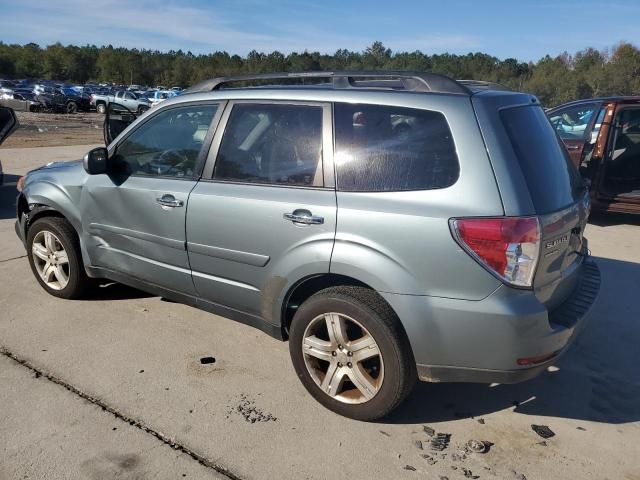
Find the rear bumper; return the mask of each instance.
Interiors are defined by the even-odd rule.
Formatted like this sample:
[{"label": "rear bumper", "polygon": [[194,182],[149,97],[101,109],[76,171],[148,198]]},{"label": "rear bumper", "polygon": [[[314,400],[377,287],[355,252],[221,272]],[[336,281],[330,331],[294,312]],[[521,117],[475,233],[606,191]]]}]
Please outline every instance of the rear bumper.
[{"label": "rear bumper", "polygon": [[[476,301],[382,294],[396,311],[402,321],[413,349],[419,377],[422,381],[445,382],[515,383],[535,377],[552,364],[571,344],[583,326],[586,318],[598,295],[600,286],[600,273],[596,263],[587,258],[580,267],[578,284],[572,295],[554,311],[549,312],[532,291],[518,290],[502,286],[484,300]],[[518,359],[528,359],[540,356],[540,363],[520,365]]]}]

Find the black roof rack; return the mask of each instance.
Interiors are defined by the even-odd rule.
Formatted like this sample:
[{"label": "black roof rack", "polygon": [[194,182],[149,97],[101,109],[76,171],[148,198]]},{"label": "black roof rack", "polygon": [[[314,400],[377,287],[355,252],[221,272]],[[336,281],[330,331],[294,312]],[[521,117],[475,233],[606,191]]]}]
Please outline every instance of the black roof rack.
[{"label": "black roof rack", "polygon": [[483,90],[492,90],[507,91],[511,91],[511,89],[503,85],[496,82],[485,81],[477,80],[468,80],[464,79],[462,80],[457,80],[458,83],[466,87],[475,92]]},{"label": "black roof rack", "polygon": [[[326,79],[334,89],[367,88],[399,89],[384,84],[385,81],[395,81],[399,87],[406,91],[417,92],[428,92],[471,95],[474,91],[462,83],[440,74],[408,71],[381,71],[349,71],[327,72],[273,73],[233,76],[213,78],[199,83],[185,90],[183,94],[208,92],[220,89],[225,83],[278,80],[301,80],[303,83],[305,79]],[[378,84],[373,86],[372,81],[382,81]]]}]

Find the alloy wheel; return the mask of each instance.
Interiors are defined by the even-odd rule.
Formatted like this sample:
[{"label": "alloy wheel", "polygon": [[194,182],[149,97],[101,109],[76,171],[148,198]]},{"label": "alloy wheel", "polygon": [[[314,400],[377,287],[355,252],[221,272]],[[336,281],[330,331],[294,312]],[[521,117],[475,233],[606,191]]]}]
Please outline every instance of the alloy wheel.
[{"label": "alloy wheel", "polygon": [[313,319],[307,327],[303,336],[303,354],[306,368],[318,387],[326,394],[342,403],[359,404],[371,400],[380,390],[384,377],[384,365],[381,351],[372,335],[362,325],[352,318],[338,313],[326,313]]},{"label": "alloy wheel", "polygon": [[58,237],[50,231],[42,230],[35,235],[32,244],[32,255],[36,270],[43,282],[50,288],[54,290],[61,290],[65,288],[69,281],[69,259],[67,253]]}]

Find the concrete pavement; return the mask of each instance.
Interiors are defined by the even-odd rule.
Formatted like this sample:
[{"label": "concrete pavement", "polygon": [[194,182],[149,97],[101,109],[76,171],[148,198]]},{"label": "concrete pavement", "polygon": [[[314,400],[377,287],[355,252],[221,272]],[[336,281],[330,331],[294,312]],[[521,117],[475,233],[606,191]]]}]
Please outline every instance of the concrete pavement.
[{"label": "concrete pavement", "polygon": [[[572,479],[579,478],[638,479],[637,445],[640,440],[640,371],[637,367],[637,347],[640,342],[640,304],[637,300],[637,287],[640,283],[640,228],[622,216],[589,226],[588,235],[603,273],[603,291],[583,335],[552,371],[532,381],[514,386],[419,384],[405,405],[392,416],[377,423],[363,423],[341,418],[318,405],[299,384],[289,360],[287,345],[245,325],[117,285],[104,285],[91,300],[65,301],[47,295],[35,281],[13,230],[12,192],[4,192],[0,199],[0,346],[6,352],[0,356],[0,478],[169,478],[221,476],[244,479],[359,478],[465,478],[466,470],[482,478]],[[91,146],[50,149],[0,150],[0,157],[6,173],[19,175],[52,157],[79,158]],[[424,425],[452,435],[450,447],[438,454],[430,451]],[[486,440],[494,444],[487,454],[459,454],[469,439]],[[557,434],[543,445],[530,424],[546,424]],[[215,363],[202,365],[201,357],[215,357]],[[27,368],[8,356],[29,363]]]}]

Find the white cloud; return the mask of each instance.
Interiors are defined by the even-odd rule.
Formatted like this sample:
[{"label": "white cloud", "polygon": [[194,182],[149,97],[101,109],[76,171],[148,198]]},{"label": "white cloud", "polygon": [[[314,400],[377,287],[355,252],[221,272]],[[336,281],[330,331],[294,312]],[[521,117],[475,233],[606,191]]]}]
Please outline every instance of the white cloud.
[{"label": "white cloud", "polygon": [[[395,51],[422,49],[426,52],[465,50],[478,47],[478,40],[469,36],[436,34],[420,38],[402,39],[366,38],[362,35],[330,31],[331,22],[326,22],[329,11],[323,11],[319,5],[309,5],[310,16],[300,10],[301,4],[279,5],[275,17],[279,20],[269,25],[269,33],[260,30],[260,25],[249,26],[244,22],[225,16],[221,10],[210,7],[179,6],[173,3],[144,0],[129,2],[122,0],[94,0],[89,4],[84,0],[60,0],[45,3],[38,0],[22,0],[10,8],[5,8],[0,19],[0,28],[4,38],[19,43],[36,42],[44,45],[57,42],[80,45],[86,44],[123,46],[129,48],[191,51],[199,54],[223,49],[232,54],[244,54],[254,49],[265,52],[276,50],[285,52],[309,50],[331,53],[340,48],[363,50],[375,40],[381,40]],[[244,8],[270,9],[270,1],[254,0]]]}]

